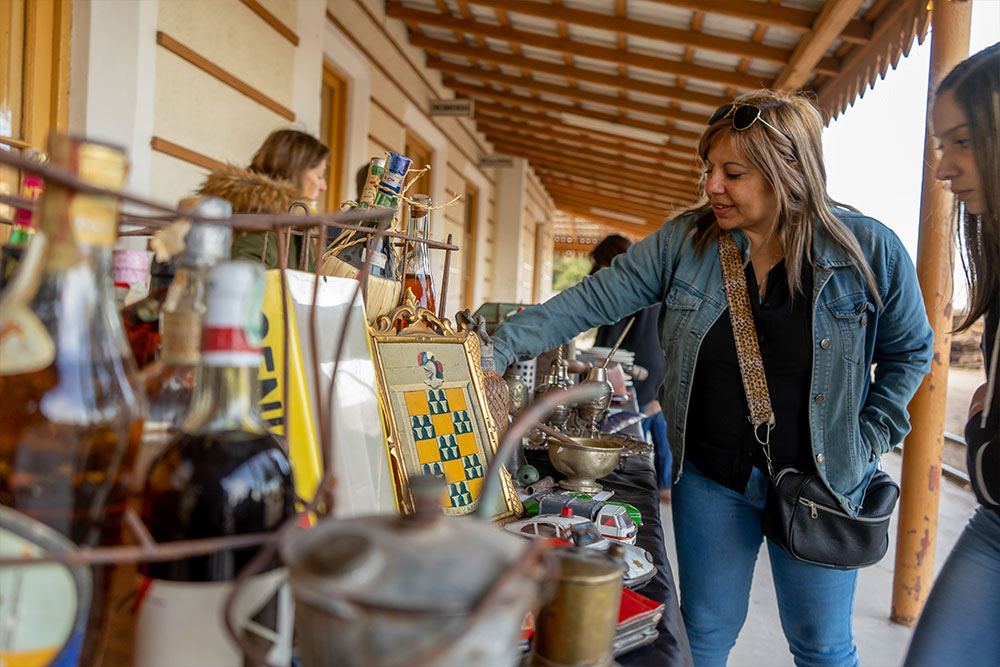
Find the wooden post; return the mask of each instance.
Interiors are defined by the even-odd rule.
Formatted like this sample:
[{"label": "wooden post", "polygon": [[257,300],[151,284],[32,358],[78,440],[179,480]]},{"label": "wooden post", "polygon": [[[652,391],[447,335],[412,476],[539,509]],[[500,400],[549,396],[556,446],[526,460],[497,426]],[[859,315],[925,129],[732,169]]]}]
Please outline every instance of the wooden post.
[{"label": "wooden post", "polygon": [[[934,139],[928,126],[925,134],[923,178],[918,249],[916,268],[928,316],[935,335],[934,354],[931,369],[908,407],[913,429],[905,442],[891,620],[908,627],[915,624],[932,586],[934,575],[934,563],[951,338],[954,236],[952,196],[934,176],[937,159]],[[928,122],[934,91],[944,76],[968,55],[972,3],[964,0],[935,0],[933,5],[928,97]]]}]

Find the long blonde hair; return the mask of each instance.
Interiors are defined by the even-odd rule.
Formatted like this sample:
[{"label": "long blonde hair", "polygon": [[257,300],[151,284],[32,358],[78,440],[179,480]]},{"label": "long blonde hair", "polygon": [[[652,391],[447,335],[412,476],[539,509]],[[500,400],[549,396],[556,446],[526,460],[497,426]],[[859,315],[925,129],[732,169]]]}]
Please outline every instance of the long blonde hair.
[{"label": "long blonde hair", "polygon": [[969,308],[956,331],[966,330],[988,310],[991,302],[1000,291],[1000,185],[1000,41],[960,63],[946,76],[937,89],[937,97],[950,92],[965,116],[969,128],[973,156],[980,184],[986,198],[987,212],[982,215],[971,215],[962,210],[958,233],[962,259],[968,286]]},{"label": "long blonde hair", "polygon": [[[818,109],[803,94],[785,91],[762,89],[743,94],[734,99],[735,104],[753,105],[760,109],[762,119],[780,131],[780,135],[759,121],[742,131],[733,130],[731,117],[722,118],[706,128],[699,139],[698,154],[703,167],[710,148],[719,137],[730,135],[734,146],[762,173],[773,191],[777,202],[777,223],[772,231],[780,240],[785,257],[789,286],[793,294],[803,295],[801,274],[804,262],[812,263],[813,220],[818,221],[826,233],[845,250],[864,279],[876,304],[882,307],[878,284],[855,236],[830,210],[834,206],[849,208],[833,200],[827,192],[827,178],[822,149],[822,118]],[[686,211],[705,211],[696,223],[695,246],[703,250],[721,231],[708,205],[704,171],[699,187],[700,200]]]}]

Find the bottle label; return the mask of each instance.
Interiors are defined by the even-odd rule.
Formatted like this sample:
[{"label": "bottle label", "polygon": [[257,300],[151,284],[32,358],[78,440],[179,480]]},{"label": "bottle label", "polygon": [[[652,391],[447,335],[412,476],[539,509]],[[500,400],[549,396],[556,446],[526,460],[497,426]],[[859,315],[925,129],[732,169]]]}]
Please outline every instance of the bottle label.
[{"label": "bottle label", "polygon": [[74,241],[79,245],[95,247],[108,247],[113,246],[117,238],[117,200],[106,197],[97,197],[74,193],[71,197],[69,212],[69,216],[72,223],[72,233]]},{"label": "bottle label", "polygon": [[201,327],[202,319],[199,313],[190,311],[174,312],[161,311],[162,341],[161,358],[166,364],[197,365],[201,358]]},{"label": "bottle label", "polygon": [[41,370],[54,363],[56,352],[55,342],[41,321],[31,310],[21,303],[10,303],[0,315],[0,375],[12,375],[28,373]]},{"label": "bottle label", "polygon": [[[371,254],[371,266],[378,269],[384,269],[388,262],[387,256],[383,253],[378,251],[373,251]],[[362,251],[362,262],[366,261],[367,254],[367,250]]]},{"label": "bottle label", "polygon": [[259,345],[254,345],[249,342],[245,328],[231,327],[211,327],[205,326],[202,332],[202,352],[201,357],[203,365],[214,366],[259,366],[261,359],[261,351]]},{"label": "bottle label", "polygon": [[[73,572],[67,565],[52,563],[26,566],[5,566],[0,569],[0,665],[53,665],[68,667],[78,665],[85,629],[91,582],[89,569],[78,566]],[[0,557],[42,556],[54,549],[71,549],[73,545],[43,524],[6,507],[0,517]],[[8,525],[8,520],[17,525]]]},{"label": "bottle label", "polygon": [[[226,630],[224,618],[225,601],[233,586],[232,582],[183,582],[144,578],[140,586],[140,599],[135,639],[135,664],[139,667],[196,667],[211,665],[244,665],[242,652]],[[261,649],[271,664],[289,664],[291,657],[291,642],[294,608],[284,569],[277,569],[249,579],[240,590],[232,611],[234,623],[248,641]],[[254,617],[273,600],[276,612],[270,624]]]}]

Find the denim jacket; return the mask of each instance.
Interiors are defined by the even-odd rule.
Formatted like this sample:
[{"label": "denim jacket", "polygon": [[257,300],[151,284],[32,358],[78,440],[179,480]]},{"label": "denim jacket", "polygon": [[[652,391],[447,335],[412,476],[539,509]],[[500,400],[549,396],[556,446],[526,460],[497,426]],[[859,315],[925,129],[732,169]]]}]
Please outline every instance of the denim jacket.
[{"label": "denim jacket", "polygon": [[[878,221],[838,207],[832,211],[854,234],[875,276],[882,307],[877,307],[862,276],[846,253],[816,221],[813,236],[813,368],[809,406],[813,456],[820,476],[849,513],[856,515],[878,458],[902,440],[910,429],[907,405],[930,367],[933,338],[913,264],[897,236]],[[694,213],[671,221],[614,259],[611,265],[544,303],[518,313],[497,330],[493,339],[498,371],[516,360],[529,359],[594,326],[612,323],[650,304],[660,302],[660,342],[666,359],[666,377],[658,395],[667,423],[675,479],[679,474],[683,460],[689,401],[701,341],[727,307],[716,242],[712,242],[699,254],[692,241]],[[749,262],[749,242],[743,231],[733,231],[745,262]]]}]

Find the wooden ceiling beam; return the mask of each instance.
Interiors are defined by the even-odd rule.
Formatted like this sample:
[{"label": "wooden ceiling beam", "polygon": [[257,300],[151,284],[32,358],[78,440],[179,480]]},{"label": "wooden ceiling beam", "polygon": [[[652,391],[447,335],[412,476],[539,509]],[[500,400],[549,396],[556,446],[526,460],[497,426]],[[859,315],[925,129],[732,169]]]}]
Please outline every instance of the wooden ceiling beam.
[{"label": "wooden ceiling beam", "polygon": [[475,67],[463,66],[432,57],[426,61],[429,68],[456,75],[477,79],[481,81],[498,83],[511,87],[516,87],[535,92],[543,92],[580,101],[584,101],[611,107],[630,110],[654,116],[659,116],[669,120],[678,120],[696,125],[706,122],[705,115],[670,109],[665,102],[661,104],[651,104],[620,97],[590,92],[578,88],[541,82],[531,78],[512,76]]},{"label": "wooden ceiling beam", "polygon": [[537,175],[544,183],[565,189],[590,191],[614,199],[628,199],[641,202],[647,202],[653,206],[676,206],[690,202],[690,197],[680,197],[669,195],[657,190],[653,190],[651,185],[624,185],[596,180],[591,177],[583,177],[572,174],[563,173],[544,165],[536,164],[534,168]]},{"label": "wooden ceiling beam", "polygon": [[[611,114],[508,93],[483,86],[478,86],[457,80],[453,77],[445,77],[443,83],[454,91],[475,97],[485,97],[494,101],[509,102],[555,113],[566,113],[648,131],[679,139],[685,139],[693,143],[698,140],[701,133],[669,127],[665,124],[655,123],[627,117],[621,117]],[[694,146],[685,146],[690,151],[694,151]]]},{"label": "wooden ceiling beam", "polygon": [[576,197],[583,201],[609,208],[621,207],[621,211],[633,214],[647,210],[662,211],[672,210],[677,207],[676,203],[669,203],[657,201],[628,199],[621,196],[611,196],[593,192],[589,192],[581,188],[570,188],[558,185],[556,183],[543,181],[543,185],[551,196]]},{"label": "wooden ceiling beam", "polygon": [[584,207],[573,206],[565,203],[560,207],[557,202],[557,209],[585,218],[600,225],[644,237],[658,230],[663,221],[649,220],[647,224],[642,224],[605,216],[595,213]]},{"label": "wooden ceiling beam", "polygon": [[792,57],[774,82],[774,88],[798,89],[804,86],[812,75],[817,65],[822,59],[832,43],[845,28],[862,4],[862,0],[828,0],[817,17],[811,31],[803,36],[793,53]]},{"label": "wooden ceiling beam", "polygon": [[477,117],[481,114],[488,114],[506,119],[517,118],[530,122],[564,130],[570,129],[584,135],[607,139],[631,145],[645,146],[683,160],[695,160],[695,148],[691,146],[674,142],[669,136],[666,143],[660,143],[591,128],[568,124],[558,118],[542,113],[534,112],[518,107],[511,107],[485,102],[477,101],[475,108]]},{"label": "wooden ceiling beam", "polygon": [[616,168],[623,166],[642,171],[665,181],[675,183],[679,186],[697,187],[698,178],[693,173],[676,170],[667,171],[661,165],[654,165],[644,162],[635,162],[623,157],[605,154],[583,148],[576,148],[550,143],[540,144],[525,137],[487,131],[486,136],[497,150],[508,146],[521,148],[527,150],[542,150],[549,154],[567,157],[569,160],[585,163],[590,162]]},{"label": "wooden ceiling beam", "polygon": [[567,202],[582,206],[594,206],[649,220],[661,220],[666,218],[672,210],[676,209],[676,205],[662,204],[653,204],[643,205],[639,202],[630,203],[626,200],[605,198],[576,191],[563,190],[547,185],[546,190],[555,202]]},{"label": "wooden ceiling beam", "polygon": [[638,166],[653,169],[695,182],[700,178],[699,171],[692,165],[685,167],[677,167],[665,162],[662,156],[618,147],[609,147],[590,142],[585,138],[575,138],[572,144],[562,137],[551,133],[531,134],[492,124],[480,123],[479,129],[489,137],[493,136],[501,140],[513,141],[535,146],[550,146],[560,151],[575,154],[595,155],[607,159],[622,161],[635,161]]},{"label": "wooden ceiling beam", "polygon": [[402,20],[445,29],[458,30],[474,35],[600,60],[626,66],[637,67],[679,76],[689,77],[746,90],[770,86],[770,80],[750,75],[663,58],[572,40],[562,39],[528,31],[504,28],[470,19],[465,19],[408,8],[393,2],[387,6],[387,15]]},{"label": "wooden ceiling beam", "polygon": [[[874,84],[876,78],[886,65],[886,42],[897,39],[901,44],[911,44],[920,31],[928,26],[930,18],[930,6],[910,0],[892,0],[882,7],[874,24],[870,42],[863,46],[855,47],[844,57],[840,74],[825,81],[817,89],[817,101],[830,117],[835,117],[850,104],[870,85]],[[877,63],[883,63],[880,68]]]},{"label": "wooden ceiling beam", "polygon": [[564,78],[570,78],[615,88],[621,87],[633,92],[686,101],[713,109],[727,102],[726,98],[677,88],[677,87],[629,78],[623,80],[620,76],[577,67],[569,67],[563,64],[508,54],[491,49],[479,48],[411,33],[410,43],[420,48],[463,57],[473,61],[496,63],[520,69],[530,70]]},{"label": "wooden ceiling beam", "polygon": [[651,190],[660,192],[667,196],[677,197],[680,201],[693,200],[697,195],[697,188],[678,185],[660,180],[650,181],[647,173],[626,168],[614,168],[596,164],[581,165],[577,163],[561,159],[542,150],[533,150],[512,146],[498,147],[499,152],[525,158],[535,164],[596,181],[606,181],[633,188],[638,184],[649,184]]},{"label": "wooden ceiling beam", "polygon": [[670,197],[659,192],[637,189],[632,187],[590,180],[549,170],[539,165],[533,166],[540,179],[546,186],[560,187],[573,191],[590,191],[611,199],[629,199],[640,202],[645,202],[654,207],[675,207],[686,203],[690,200],[674,197]]},{"label": "wooden ceiling beam", "polygon": [[[772,5],[744,0],[650,0],[657,3],[757,22],[804,32],[812,30],[817,18],[817,13],[809,10],[779,5]],[[852,19],[846,23],[839,36],[842,40],[857,44],[863,44],[872,39],[873,27],[870,21]],[[479,4],[477,0],[469,1]]]},{"label": "wooden ceiling beam", "polygon": [[555,141],[562,144],[571,143],[575,145],[587,146],[613,152],[626,157],[635,156],[652,160],[666,167],[670,167],[677,170],[679,174],[688,173],[697,175],[699,170],[692,154],[688,160],[678,159],[665,151],[630,145],[620,141],[611,141],[592,135],[576,134],[564,131],[556,127],[539,127],[506,119],[484,114],[477,108],[475,118],[480,129],[487,127],[500,132],[508,132],[540,142]]},{"label": "wooden ceiling beam", "polygon": [[469,0],[471,4],[489,7],[499,7],[511,13],[517,13],[559,21],[666,42],[761,60],[784,64],[791,55],[791,50],[772,46],[749,44],[742,40],[714,36],[666,26],[601,13],[555,6],[530,0]]}]

